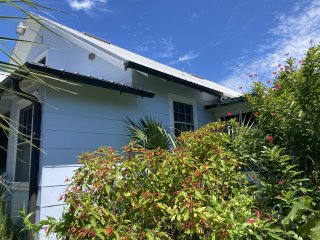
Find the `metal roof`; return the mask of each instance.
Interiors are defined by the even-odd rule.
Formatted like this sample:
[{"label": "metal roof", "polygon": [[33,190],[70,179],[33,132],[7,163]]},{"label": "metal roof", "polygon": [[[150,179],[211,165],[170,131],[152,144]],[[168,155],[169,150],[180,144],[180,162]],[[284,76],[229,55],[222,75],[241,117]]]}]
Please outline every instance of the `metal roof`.
[{"label": "metal roof", "polygon": [[[205,79],[200,78],[196,76],[171,67],[160,63],[124,49],[112,44],[111,43],[90,35],[73,29],[53,21],[38,15],[35,15],[44,25],[53,31],[57,28],[65,33],[83,41],[87,44],[89,44],[106,53],[118,63],[120,62],[124,67],[129,62],[131,62],[157,72],[160,72],[175,79],[180,79],[180,84],[187,83],[186,85],[202,91],[213,93],[212,92],[220,93],[218,95],[222,94],[227,97],[237,97],[241,95],[241,94],[235,91],[221,85]],[[198,89],[200,85],[202,88]]]},{"label": "metal roof", "polygon": [[209,103],[205,106],[205,109],[209,109],[222,106],[225,106],[237,103],[244,102],[246,101],[246,98],[244,96],[240,96],[240,97],[229,98],[222,101],[218,100],[220,101],[213,101]]}]

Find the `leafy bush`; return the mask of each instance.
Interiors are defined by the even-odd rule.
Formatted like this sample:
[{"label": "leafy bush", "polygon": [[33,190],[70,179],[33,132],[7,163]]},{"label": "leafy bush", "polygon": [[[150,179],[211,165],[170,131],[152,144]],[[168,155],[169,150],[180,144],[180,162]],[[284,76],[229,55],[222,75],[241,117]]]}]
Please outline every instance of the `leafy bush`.
[{"label": "leafy bush", "polygon": [[290,57],[283,68],[279,63],[279,73],[270,89],[261,83],[255,83],[252,94],[248,95],[247,98],[252,107],[256,117],[256,125],[249,128],[239,128],[235,124],[231,124],[233,134],[232,138],[231,151],[235,153],[242,162],[246,163],[246,167],[256,178],[258,183],[257,194],[258,200],[256,205],[265,211],[274,210],[273,217],[277,219],[278,225],[282,226],[284,230],[294,230],[292,236],[296,239],[320,239],[320,208],[319,204],[320,196],[319,180],[320,160],[320,133],[319,129],[320,117],[320,77],[319,73],[320,55],[320,46],[314,46],[309,49],[305,59],[299,61],[300,66]]},{"label": "leafy bush", "polygon": [[309,49],[304,60],[300,60],[300,67],[298,68],[295,60],[291,58],[287,60],[286,65],[279,73],[274,82],[273,87],[267,88],[261,83],[256,83],[253,89],[253,94],[248,96],[248,100],[256,113],[259,129],[266,136],[272,136],[274,144],[278,144],[284,148],[286,153],[292,156],[295,164],[298,164],[299,168],[306,173],[311,180],[318,181],[320,168],[320,130],[319,132],[320,115],[320,46],[314,46]]},{"label": "leafy bush", "polygon": [[7,189],[7,182],[1,175],[0,178],[0,238],[1,240],[4,239],[9,240],[13,239],[13,230],[12,225],[8,216],[7,213],[5,205],[5,200]]},{"label": "leafy bush", "polygon": [[272,239],[284,234],[280,229],[275,226],[269,215],[261,213],[254,205],[254,189],[253,184],[241,170],[242,165],[226,147],[229,143],[229,137],[224,131],[224,124],[216,123],[207,126],[193,133],[184,133],[180,138],[181,146],[170,152],[161,149],[155,150],[148,150],[124,147],[124,155],[119,155],[113,148],[103,147],[92,153],[85,153],[80,159],[80,163],[84,165],[76,171],[66,192],[62,197],[67,205],[65,212],[59,221],[50,218],[41,222],[37,225],[33,225],[26,220],[27,226],[39,230],[46,225],[48,233],[55,233],[62,239],[195,239]]}]

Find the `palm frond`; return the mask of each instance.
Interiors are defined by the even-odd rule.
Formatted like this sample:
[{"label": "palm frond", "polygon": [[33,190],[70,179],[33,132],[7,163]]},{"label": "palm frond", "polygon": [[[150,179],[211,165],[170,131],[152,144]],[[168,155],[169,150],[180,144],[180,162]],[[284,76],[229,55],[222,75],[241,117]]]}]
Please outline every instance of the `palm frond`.
[{"label": "palm frond", "polygon": [[175,146],[173,140],[159,121],[153,119],[150,117],[146,116],[141,118],[136,122],[131,119],[127,117],[124,121],[131,138],[136,144],[139,147],[150,149],[170,149],[170,147]]}]

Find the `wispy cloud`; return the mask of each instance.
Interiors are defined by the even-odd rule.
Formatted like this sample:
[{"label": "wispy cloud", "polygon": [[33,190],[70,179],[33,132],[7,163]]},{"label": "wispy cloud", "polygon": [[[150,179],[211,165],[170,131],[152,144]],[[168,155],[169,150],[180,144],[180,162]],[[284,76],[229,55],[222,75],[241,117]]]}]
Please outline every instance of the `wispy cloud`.
[{"label": "wispy cloud", "polygon": [[188,53],[181,56],[179,56],[177,60],[174,60],[170,62],[170,65],[173,65],[178,63],[187,62],[192,60],[198,57],[200,55],[198,54],[197,54],[192,51],[188,52]]},{"label": "wispy cloud", "polygon": [[288,52],[293,57],[298,59],[303,58],[305,52],[310,46],[310,41],[316,44],[320,42],[320,3],[318,0],[314,0],[305,5],[305,3],[294,6],[290,14],[283,14],[278,16],[276,20],[276,26],[268,31],[269,39],[266,44],[257,46],[256,57],[252,57],[248,54],[238,59],[236,63],[229,69],[230,73],[221,83],[226,86],[236,90],[242,87],[243,91],[248,91],[254,80],[255,81],[265,81],[273,77],[272,72],[276,71],[279,63],[283,63],[288,56]]},{"label": "wispy cloud", "polygon": [[71,8],[76,11],[80,11],[81,10],[86,11],[90,11],[96,9],[101,10],[105,10],[105,7],[108,2],[108,0],[67,0]]},{"label": "wispy cloud", "polygon": [[173,37],[165,37],[158,39],[152,38],[154,37],[148,37],[150,38],[145,38],[142,43],[137,46],[136,49],[138,52],[144,54],[149,55],[153,58],[157,59],[166,58],[171,58],[176,54],[176,50],[174,45],[173,42]]},{"label": "wispy cloud", "polygon": [[198,18],[203,15],[203,12],[196,12],[192,13],[189,17],[189,20],[192,21]]}]

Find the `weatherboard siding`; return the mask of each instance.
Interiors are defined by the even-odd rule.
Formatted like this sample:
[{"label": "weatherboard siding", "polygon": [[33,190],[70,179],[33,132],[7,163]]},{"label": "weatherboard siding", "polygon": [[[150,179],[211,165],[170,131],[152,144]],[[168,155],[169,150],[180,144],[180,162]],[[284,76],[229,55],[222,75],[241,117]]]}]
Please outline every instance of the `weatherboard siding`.
[{"label": "weatherboard siding", "polygon": [[[31,49],[25,61],[28,62],[36,62],[41,58],[46,55],[46,65],[58,69],[63,69],[69,72],[77,72],[84,75],[91,75],[95,77],[113,81],[130,85],[132,80],[131,74],[131,70],[123,71],[124,66],[122,63],[118,66],[106,61],[108,55],[85,43],[76,41],[72,42],[72,39],[67,36],[62,37],[47,30],[42,28],[36,40],[39,44],[33,44]],[[95,54],[95,59],[90,61],[89,57],[90,52]],[[43,36],[43,40],[46,44],[41,44],[41,40],[39,36]]]},{"label": "weatherboard siding", "polygon": [[137,120],[141,117],[148,115],[162,122],[165,127],[172,129],[169,115],[169,94],[173,94],[184,97],[194,99],[196,105],[198,124],[200,126],[214,119],[214,115],[204,110],[205,101],[213,97],[199,91],[153,77],[147,77],[138,73],[133,73],[134,83],[152,91],[156,93],[154,98],[143,98],[135,95],[127,94],[121,94],[116,91],[90,86],[73,87],[71,86],[66,87],[72,89],[78,93],[74,94],[47,89],[43,110],[42,133],[42,147],[45,153],[41,157],[42,161],[40,194],[39,203],[40,213],[39,218],[42,219],[48,216],[60,216],[63,203],[58,201],[59,197],[64,191],[66,187],[64,180],[71,177],[74,171],[79,166],[77,157],[86,151],[92,151],[100,146],[110,146],[119,149],[129,141],[128,133],[123,120],[127,117]]}]

